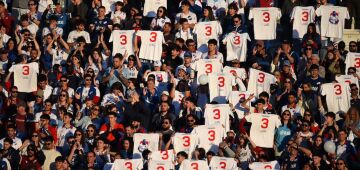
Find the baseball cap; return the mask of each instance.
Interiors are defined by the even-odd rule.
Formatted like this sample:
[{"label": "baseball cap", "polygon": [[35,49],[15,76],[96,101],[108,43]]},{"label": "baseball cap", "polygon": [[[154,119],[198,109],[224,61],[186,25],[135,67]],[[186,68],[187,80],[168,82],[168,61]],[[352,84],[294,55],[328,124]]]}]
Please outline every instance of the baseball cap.
[{"label": "baseball cap", "polygon": [[283,64],[283,66],[291,66],[291,65],[290,61],[286,60],[285,60]]},{"label": "baseball cap", "polygon": [[154,62],[154,67],[161,67],[162,64],[160,60]]},{"label": "baseball cap", "polygon": [[177,69],[179,70],[177,71],[182,70],[186,72],[187,71],[185,66],[184,65],[180,65],[180,67],[179,65]]},{"label": "baseball cap", "polygon": [[167,91],[163,91],[162,94],[163,95],[169,96],[169,92]]},{"label": "baseball cap", "polygon": [[192,56],[191,52],[188,51],[184,53],[184,58],[187,57],[193,58],[192,57]]}]

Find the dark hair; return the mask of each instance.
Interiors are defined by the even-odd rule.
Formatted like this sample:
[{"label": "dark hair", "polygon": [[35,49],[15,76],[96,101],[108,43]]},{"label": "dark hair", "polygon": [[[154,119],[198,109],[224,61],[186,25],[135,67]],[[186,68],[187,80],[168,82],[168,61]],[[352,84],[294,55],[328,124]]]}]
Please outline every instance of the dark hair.
[{"label": "dark hair", "polygon": [[292,129],[291,116],[291,112],[288,110],[284,110],[281,114],[281,123],[283,127],[284,125],[284,123],[283,118],[284,120],[283,116],[285,112],[288,112],[290,117],[290,118],[287,124],[286,125],[288,129],[289,127],[290,131]]},{"label": "dark hair", "polygon": [[47,114],[42,114],[40,117],[40,119],[43,119],[50,120],[50,116]]},{"label": "dark hair", "polygon": [[214,21],[215,19],[212,8],[213,7],[207,6],[203,9],[206,10],[204,9],[208,10],[209,14],[208,18],[210,21]]},{"label": "dark hair", "polygon": [[177,153],[177,156],[181,156],[185,158],[186,159],[188,159],[188,154],[186,152],[182,151],[181,151]]},{"label": "dark hair", "polygon": [[185,0],[180,4],[183,5],[191,7],[189,6],[191,6],[190,2],[189,2],[186,0]]},{"label": "dark hair", "polygon": [[235,14],[232,18],[233,21],[236,17],[237,18],[241,21],[242,21],[242,16],[239,14]]},{"label": "dark hair", "polygon": [[167,11],[166,7],[162,6],[161,6],[157,9],[161,9],[160,8],[164,11],[163,12],[162,18],[165,18],[167,15]]},{"label": "dark hair", "polygon": [[187,22],[189,21],[185,18],[180,18],[179,23],[182,24],[185,22]]},{"label": "dark hair", "polygon": [[115,118],[117,114],[114,112],[109,112],[107,115],[109,116],[110,115],[114,116]]},{"label": "dark hair", "polygon": [[236,3],[234,2],[233,2],[228,5],[228,9],[232,9],[231,8],[235,10],[236,12],[238,9],[238,7]]},{"label": "dark hair", "polygon": [[7,137],[6,137],[3,142],[5,142],[3,143],[7,142],[12,145],[13,144],[13,140],[11,138]]},{"label": "dark hair", "polygon": [[209,44],[217,45],[217,40],[215,39],[211,39],[208,41],[208,45]]},{"label": "dark hair", "polygon": [[47,80],[47,76],[44,74],[40,74],[38,77],[38,82],[48,81]]}]

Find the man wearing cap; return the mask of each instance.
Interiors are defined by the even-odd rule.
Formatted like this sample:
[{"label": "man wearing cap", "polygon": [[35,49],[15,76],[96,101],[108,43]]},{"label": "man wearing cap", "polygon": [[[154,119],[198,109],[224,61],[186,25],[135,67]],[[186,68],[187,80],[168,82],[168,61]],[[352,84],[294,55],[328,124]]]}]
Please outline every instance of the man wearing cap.
[{"label": "man wearing cap", "polygon": [[181,66],[180,64],[176,69],[175,75],[178,75],[178,72],[181,70],[186,71],[184,72],[188,75],[190,75],[190,74],[192,70],[191,66],[192,62],[191,64],[192,60],[192,56],[191,52],[187,51],[188,52],[185,52],[183,56],[184,58],[184,62]]}]

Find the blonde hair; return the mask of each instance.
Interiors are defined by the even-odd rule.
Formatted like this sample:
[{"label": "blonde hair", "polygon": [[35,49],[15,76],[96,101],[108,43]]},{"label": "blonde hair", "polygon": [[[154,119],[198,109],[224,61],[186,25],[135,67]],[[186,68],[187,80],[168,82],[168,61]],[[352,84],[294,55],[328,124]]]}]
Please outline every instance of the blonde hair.
[{"label": "blonde hair", "polygon": [[[345,119],[344,126],[346,128],[348,128],[354,125],[355,125],[355,126],[359,124],[360,122],[359,110],[355,107],[351,106],[353,107],[350,107],[345,115]],[[350,120],[350,114],[353,112],[355,112],[355,118],[354,120]]]}]

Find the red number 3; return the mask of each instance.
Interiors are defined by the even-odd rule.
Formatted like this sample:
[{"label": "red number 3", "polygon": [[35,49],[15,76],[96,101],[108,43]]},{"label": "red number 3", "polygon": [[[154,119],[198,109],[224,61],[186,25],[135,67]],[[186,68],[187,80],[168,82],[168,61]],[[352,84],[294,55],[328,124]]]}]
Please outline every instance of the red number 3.
[{"label": "red number 3", "polygon": [[353,65],[357,68],[360,68],[360,58],[355,58],[355,65]]},{"label": "red number 3", "polygon": [[263,12],[263,14],[262,14],[264,17],[263,21],[265,22],[269,22],[270,20],[270,13],[268,12]]},{"label": "red number 3", "polygon": [[126,45],[127,43],[127,39],[126,35],[120,35],[120,44],[122,45]]},{"label": "red number 3", "polygon": [[259,83],[263,83],[265,78],[265,74],[263,73],[259,73],[258,75],[258,79],[257,79]]},{"label": "red number 3", "polygon": [[23,70],[22,74],[25,75],[29,75],[29,66],[23,66],[23,68],[22,66]]},{"label": "red number 3", "polygon": [[157,38],[157,33],[155,32],[151,32],[150,34],[151,38],[150,36],[150,42],[155,42]]},{"label": "red number 3", "polygon": [[268,126],[269,120],[267,118],[263,118],[261,121],[261,123],[262,121],[261,128],[267,128]]},{"label": "red number 3", "polygon": [[219,84],[217,85],[220,87],[224,87],[225,79],[224,77],[218,77]]},{"label": "red number 3", "polygon": [[207,74],[212,73],[212,64],[206,64],[205,67],[206,68],[205,73]]},{"label": "red number 3", "polygon": [[337,95],[341,95],[342,94],[341,85],[337,84],[335,85],[334,86],[336,96]]},{"label": "red number 3", "polygon": [[212,27],[210,26],[206,26],[205,29],[206,30],[205,35],[207,36],[211,36],[212,32]]},{"label": "red number 3", "polygon": [[208,136],[209,134],[208,140],[210,141],[214,141],[215,139],[215,131],[214,130],[210,130],[209,132],[208,130]]}]

